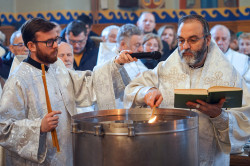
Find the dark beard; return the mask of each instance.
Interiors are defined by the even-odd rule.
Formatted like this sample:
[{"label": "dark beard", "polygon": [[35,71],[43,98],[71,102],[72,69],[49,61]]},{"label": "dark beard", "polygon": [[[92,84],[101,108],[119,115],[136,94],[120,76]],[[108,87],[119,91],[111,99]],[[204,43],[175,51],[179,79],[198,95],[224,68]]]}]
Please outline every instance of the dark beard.
[{"label": "dark beard", "polygon": [[[206,40],[204,40],[202,47],[197,51],[193,51],[190,49],[180,51],[179,47],[178,50],[178,51],[182,61],[185,61],[189,66],[193,66],[199,63],[203,60],[204,57],[206,52],[207,52],[208,47],[206,45]],[[182,55],[185,53],[191,53],[193,55],[193,59],[192,57],[190,58],[188,59],[190,60],[191,58],[192,62],[188,61],[187,62],[188,58],[187,56],[186,58]]]},{"label": "dark beard", "polygon": [[[46,54],[43,53],[37,45],[37,50],[36,55],[37,59],[38,59],[42,62],[46,64],[52,64],[57,61],[57,56],[58,49],[54,49],[56,50],[50,55]],[[55,51],[56,52],[55,55],[56,53],[55,57],[54,55],[52,55]]]}]

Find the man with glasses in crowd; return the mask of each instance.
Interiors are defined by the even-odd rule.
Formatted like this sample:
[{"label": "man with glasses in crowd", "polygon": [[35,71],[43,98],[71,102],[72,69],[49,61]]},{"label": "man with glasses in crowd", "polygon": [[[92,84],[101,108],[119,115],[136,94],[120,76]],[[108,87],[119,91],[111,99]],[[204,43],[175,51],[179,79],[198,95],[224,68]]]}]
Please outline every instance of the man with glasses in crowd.
[{"label": "man with glasses in crowd", "polygon": [[[0,76],[5,79],[7,79],[9,75],[10,71],[12,71],[11,67],[12,67],[13,64],[13,70],[15,65],[16,66],[19,63],[24,59],[28,57],[27,56],[29,52],[29,50],[25,47],[22,36],[21,31],[15,31],[11,36],[10,40],[10,44],[9,49],[10,51],[2,58],[3,62],[0,68]],[[13,60],[14,58],[14,62]]]},{"label": "man with glasses in crowd", "polygon": [[221,99],[218,104],[209,104],[198,99],[196,103],[192,102],[185,103],[189,108],[198,113],[199,117],[199,155],[200,166],[211,165],[229,166],[230,152],[241,152],[243,146],[248,139],[250,134],[249,126],[250,124],[250,110],[249,103],[250,95],[247,89],[245,82],[239,74],[227,60],[214,41],[211,41],[211,37],[207,21],[202,16],[196,15],[188,15],[181,18],[178,23],[178,29],[177,33],[178,43],[178,49],[173,52],[167,60],[162,62],[153,70],[146,71],[136,79],[131,81],[125,90],[124,107],[128,108],[136,106],[144,106],[145,104],[151,107],[155,106],[163,108],[174,108],[174,89],[207,89],[213,86],[226,86],[239,87],[243,88],[243,107],[235,109],[230,109],[226,110],[222,107],[225,99]]},{"label": "man with glasses in crowd", "polygon": [[88,39],[86,24],[79,20],[75,20],[68,24],[66,31],[65,38],[67,42],[73,46],[74,54],[74,69],[77,70],[93,70],[93,69],[97,62],[98,50],[98,49],[95,44],[91,39]]},{"label": "man with glasses in crowd", "polygon": [[[61,60],[57,59],[58,47],[61,40],[57,33],[55,24],[41,18],[34,18],[25,22],[21,29],[22,34],[25,46],[29,49],[30,53],[27,59],[24,60],[13,72],[8,79],[3,90],[0,102],[0,145],[6,148],[6,165],[42,165],[46,166],[53,165],[62,165],[73,166],[73,154],[71,130],[71,116],[76,114],[76,106],[88,106],[95,102],[97,103],[99,109],[113,109],[116,107],[115,100],[116,96],[123,93],[125,86],[122,82],[130,78],[122,77],[120,73],[126,71],[119,65],[137,60],[128,55],[128,51],[121,52],[117,57],[106,63],[101,67],[95,68],[94,72],[88,71],[76,71],[67,69]],[[51,107],[53,111],[48,114],[42,76],[41,64],[45,65],[48,92],[50,99]],[[56,148],[53,147],[52,138],[50,132],[56,128],[58,141],[60,148],[60,152],[56,152]]]}]

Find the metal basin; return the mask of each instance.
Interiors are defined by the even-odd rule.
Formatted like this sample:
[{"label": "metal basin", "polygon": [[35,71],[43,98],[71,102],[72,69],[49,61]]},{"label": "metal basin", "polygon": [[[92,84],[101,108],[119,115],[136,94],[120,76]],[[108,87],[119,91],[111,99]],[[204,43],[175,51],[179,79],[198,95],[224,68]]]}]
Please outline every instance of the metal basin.
[{"label": "metal basin", "polygon": [[168,165],[173,166],[194,166],[199,165],[198,148],[198,114],[191,111],[175,109],[156,109],[157,120],[153,123],[148,123],[152,110],[148,108],[141,108],[137,109],[123,109],[105,110],[79,114],[72,117],[72,127],[74,159],[74,165],[79,166],[134,166],[164,166]]}]

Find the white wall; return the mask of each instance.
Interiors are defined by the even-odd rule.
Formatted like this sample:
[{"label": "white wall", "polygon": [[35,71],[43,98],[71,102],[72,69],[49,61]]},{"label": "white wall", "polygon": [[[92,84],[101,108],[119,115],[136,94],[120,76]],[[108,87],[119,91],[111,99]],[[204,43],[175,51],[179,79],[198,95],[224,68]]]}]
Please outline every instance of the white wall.
[{"label": "white wall", "polygon": [[42,11],[46,11],[65,10],[83,10],[90,11],[91,9],[91,0],[0,0],[0,11],[3,12],[13,12],[20,13],[25,12]]},{"label": "white wall", "polygon": [[239,0],[239,6],[246,6],[244,7],[249,6],[250,6],[250,1],[248,0]]},{"label": "white wall", "polygon": [[15,12],[14,5],[14,0],[0,0],[0,13],[3,12],[10,13]]}]

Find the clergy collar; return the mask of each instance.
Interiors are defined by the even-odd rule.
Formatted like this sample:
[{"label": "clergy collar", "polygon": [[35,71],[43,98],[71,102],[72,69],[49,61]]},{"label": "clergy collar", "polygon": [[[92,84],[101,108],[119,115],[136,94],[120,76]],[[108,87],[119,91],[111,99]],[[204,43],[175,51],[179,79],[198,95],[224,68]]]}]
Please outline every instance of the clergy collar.
[{"label": "clergy collar", "polygon": [[201,68],[205,65],[204,64],[196,67],[192,67],[194,66],[189,65],[190,68],[195,69]]},{"label": "clergy collar", "polygon": [[[34,60],[29,56],[22,62],[25,62],[33,66],[38,69],[42,70],[41,67],[41,63],[38,62]],[[44,64],[45,68],[45,71],[48,71],[49,67],[45,65]]]}]

